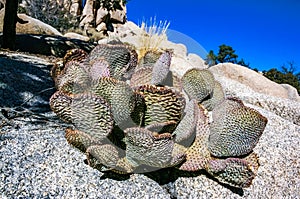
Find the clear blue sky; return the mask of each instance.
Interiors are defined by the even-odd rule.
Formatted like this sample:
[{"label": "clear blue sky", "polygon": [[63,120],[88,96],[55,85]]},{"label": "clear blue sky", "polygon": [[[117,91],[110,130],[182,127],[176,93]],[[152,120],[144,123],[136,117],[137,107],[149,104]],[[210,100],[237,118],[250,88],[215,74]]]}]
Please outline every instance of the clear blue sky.
[{"label": "clear blue sky", "polygon": [[[170,22],[170,29],[188,36],[203,46],[206,51],[213,50],[217,54],[219,45],[224,44],[231,46],[235,49],[239,59],[244,58],[245,62],[250,62],[250,67],[265,70],[272,68],[280,68],[280,66],[288,61],[294,61],[298,72],[300,72],[300,0],[185,0],[181,1],[177,0],[170,1],[162,0],[129,0],[127,7],[127,19],[138,24],[151,18],[156,17],[156,21],[165,20]],[[195,45],[196,42],[188,46],[190,52],[195,52],[203,56],[200,47]],[[187,39],[183,39],[182,43]]]}]

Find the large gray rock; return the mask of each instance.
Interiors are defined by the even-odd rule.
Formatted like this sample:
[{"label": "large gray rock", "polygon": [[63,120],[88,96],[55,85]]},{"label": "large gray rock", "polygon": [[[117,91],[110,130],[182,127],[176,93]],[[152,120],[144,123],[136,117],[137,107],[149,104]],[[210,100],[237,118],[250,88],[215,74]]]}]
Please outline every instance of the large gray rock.
[{"label": "large gray rock", "polygon": [[97,26],[101,23],[105,21],[105,16],[107,16],[109,12],[105,9],[101,8],[97,10],[97,13],[95,21],[96,22],[96,26]]},{"label": "large gray rock", "polygon": [[[290,122],[300,125],[300,102],[290,99],[283,98],[265,94],[254,91],[251,87],[241,83],[239,81],[231,79],[215,73],[214,75],[216,80],[220,82],[224,90],[227,97],[237,97],[247,103],[260,107],[273,113],[281,117]],[[282,85],[276,84],[280,86]]]},{"label": "large gray rock", "polygon": [[229,63],[224,64],[220,64],[210,67],[209,70],[213,73],[215,77],[222,85],[224,89],[227,96],[237,97],[248,103],[265,109],[285,119],[298,125],[300,125],[300,98],[298,94],[296,89],[289,85],[278,84],[268,79],[261,74],[258,73],[245,67]]},{"label": "large gray rock", "polygon": [[289,100],[290,99],[294,99],[292,100],[299,101],[300,103],[300,98],[298,94],[297,89],[292,86],[288,84],[281,84],[281,86],[287,90]]},{"label": "large gray rock", "polygon": [[230,63],[223,63],[210,67],[210,71],[214,73],[216,75],[226,77],[230,79],[234,80],[249,87],[256,92],[281,98],[295,100],[300,102],[300,98],[296,90],[286,89],[287,87],[276,83],[268,79],[261,74],[258,73],[252,70],[242,66]]},{"label": "large gray rock", "polygon": [[[62,35],[58,30],[47,24],[46,24],[39,20],[26,15],[27,14],[18,14],[18,17],[24,21],[27,21],[27,23],[23,24],[17,23],[16,26],[16,31],[17,33],[30,34],[39,34],[52,35],[56,35],[60,36]],[[3,8],[1,11],[0,9],[0,32],[3,32],[3,25],[4,13],[5,13]]]},{"label": "large gray rock", "polygon": [[74,32],[68,32],[63,35],[63,36],[67,38],[74,39],[76,39],[88,42],[90,39],[89,37],[85,36],[82,35]]},{"label": "large gray rock", "polygon": [[72,16],[76,16],[80,15],[81,11],[81,7],[80,5],[81,1],[79,0],[72,0],[69,9],[70,14],[74,15]]},{"label": "large gray rock", "polygon": [[116,23],[120,23],[124,24],[126,21],[126,17],[127,11],[126,6],[121,5],[121,9],[118,9],[111,11],[111,20]]},{"label": "large gray rock", "polygon": [[86,3],[84,8],[82,12],[81,19],[79,20],[81,20],[79,25],[81,26],[79,27],[83,27],[86,28],[92,26],[92,23],[94,19],[94,15],[93,6],[94,1],[92,0],[86,0]]},{"label": "large gray rock", "polygon": [[120,23],[124,24],[126,21],[126,16],[127,12],[126,10],[126,6],[123,6],[121,2],[120,6],[121,7],[114,10],[107,10],[107,9],[103,7],[97,8],[97,10],[95,10],[95,3],[97,3],[93,0],[87,0],[81,15],[80,27],[84,27],[85,29],[94,28],[98,27],[97,30],[103,30],[103,28],[100,29],[98,26],[102,23],[105,23],[108,27],[112,24],[116,24]]}]

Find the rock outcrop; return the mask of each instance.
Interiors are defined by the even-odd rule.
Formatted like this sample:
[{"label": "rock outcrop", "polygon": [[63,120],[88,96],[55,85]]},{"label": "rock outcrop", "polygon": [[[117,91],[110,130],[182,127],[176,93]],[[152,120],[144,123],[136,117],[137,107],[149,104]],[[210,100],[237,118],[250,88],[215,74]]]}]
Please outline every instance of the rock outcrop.
[{"label": "rock outcrop", "polygon": [[248,68],[238,65],[230,63],[222,63],[217,65],[210,67],[210,70],[216,75],[228,78],[236,81],[251,88],[253,91],[264,94],[276,97],[293,100],[298,101],[300,102],[300,98],[296,90],[292,89],[288,86],[281,85],[274,82],[268,79],[261,74],[258,73]]},{"label": "rock outcrop", "polygon": [[232,96],[237,97],[241,99],[247,103],[260,107],[273,113],[295,124],[300,125],[300,98],[297,93],[296,89],[289,85],[281,85],[274,82],[268,79],[262,75],[245,67],[229,63],[219,64],[208,69],[215,75],[215,78],[221,83],[224,90],[227,96]]},{"label": "rock outcrop", "polygon": [[66,33],[62,36],[72,39],[76,39],[88,42],[90,39],[89,37],[81,35],[81,34],[76,33],[72,32],[67,32],[69,33]]},{"label": "rock outcrop", "polygon": [[[18,14],[18,17],[24,21],[26,22],[28,22],[23,24],[17,23],[16,27],[16,31],[17,33],[30,34],[36,34],[55,35],[62,36],[62,34],[57,30],[51,26],[47,24],[46,24],[39,20],[31,17],[25,14]],[[0,32],[3,32],[3,22],[5,10],[1,8],[0,13]]]},{"label": "rock outcrop", "polygon": [[82,12],[81,16],[80,27],[84,28],[85,29],[96,28],[97,31],[106,34],[107,31],[113,31],[113,24],[117,24],[119,23],[124,24],[126,21],[126,6],[123,5],[122,0],[121,2],[117,8],[113,8],[109,10],[106,8],[100,6],[102,5],[96,5],[96,2],[92,0],[87,0]]}]

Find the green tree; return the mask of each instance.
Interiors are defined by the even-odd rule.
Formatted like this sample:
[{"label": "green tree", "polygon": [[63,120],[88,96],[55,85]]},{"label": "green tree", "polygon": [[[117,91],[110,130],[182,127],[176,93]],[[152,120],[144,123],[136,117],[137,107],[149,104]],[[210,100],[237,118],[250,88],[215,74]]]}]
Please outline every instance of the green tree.
[{"label": "green tree", "polygon": [[296,76],[299,82],[300,82],[300,72],[296,74]]},{"label": "green tree", "polygon": [[250,63],[248,63],[250,62],[246,63],[243,58],[241,60],[236,63],[239,65],[244,66],[248,68],[250,68]]},{"label": "green tree", "polygon": [[210,66],[216,65],[217,61],[217,57],[214,53],[213,50],[210,50],[205,61],[206,61],[206,64]]},{"label": "green tree", "polygon": [[241,65],[249,68],[250,63],[246,63],[244,60],[244,59],[239,60],[239,61],[237,60],[238,56],[239,55],[235,54],[235,50],[230,46],[223,44],[219,46],[219,50],[217,55],[215,55],[213,50],[210,50],[205,60],[207,65],[211,66],[215,65],[219,63],[225,63],[227,62]]},{"label": "green tree", "polygon": [[296,70],[295,62],[293,61],[289,61],[287,62],[288,66],[288,68],[284,63],[281,67],[282,72],[283,70],[283,73],[292,73],[293,74]]},{"label": "green tree", "polygon": [[228,46],[224,44],[223,44],[219,46],[219,51],[217,57],[217,61],[220,63],[224,63],[228,62],[233,63],[237,63],[237,59],[238,55],[235,54],[235,50],[230,46]]},{"label": "green tree", "polygon": [[290,67],[286,67],[284,64],[281,68],[281,71],[275,68],[273,68],[267,71],[264,71],[263,74],[264,76],[273,81],[280,84],[288,84],[296,88],[298,92],[299,95],[300,93],[300,78],[299,80],[300,73],[294,74],[296,68],[294,64],[294,62],[287,62],[289,66]]}]

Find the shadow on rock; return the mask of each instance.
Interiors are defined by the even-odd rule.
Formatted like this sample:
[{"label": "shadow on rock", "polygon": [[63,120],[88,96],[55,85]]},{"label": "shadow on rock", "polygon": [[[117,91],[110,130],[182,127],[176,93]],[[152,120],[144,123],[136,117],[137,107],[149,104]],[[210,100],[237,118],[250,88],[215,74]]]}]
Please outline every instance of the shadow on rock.
[{"label": "shadow on rock", "polygon": [[[17,34],[16,37],[16,48],[18,51],[27,52],[35,54],[52,55],[59,57],[63,57],[66,53],[68,49],[69,50],[75,48],[79,48],[84,50],[88,52],[89,52],[97,45],[94,43],[88,42],[76,39],[72,39],[60,36],[48,35],[43,35],[21,34]],[[0,41],[2,44],[2,35],[0,35]]]},{"label": "shadow on rock", "polygon": [[[226,184],[223,184],[217,181],[209,175],[206,171],[202,170],[196,171],[197,172],[192,172],[182,171],[175,168],[163,168],[165,169],[161,169],[154,171],[146,173],[142,173],[142,175],[144,175],[161,185],[165,185],[169,183],[174,183],[178,178],[183,177],[189,178],[190,177],[196,177],[200,175],[206,175],[206,177],[217,182],[221,185],[230,190],[234,193],[240,196],[244,196],[244,192],[242,188],[238,188],[230,186]],[[107,178],[115,180],[120,181],[126,180],[130,178],[130,174],[119,174],[112,171],[108,171],[107,173],[106,171],[102,177],[101,175],[101,179],[107,179]]]},{"label": "shadow on rock", "polygon": [[[49,72],[50,68],[52,65],[44,61],[46,63],[41,63],[35,60],[29,56],[16,54],[10,57],[9,57],[4,54],[0,54],[0,107],[6,107],[10,108],[19,107],[28,108],[32,111],[45,112],[50,111],[49,103],[49,99],[55,90],[53,81],[50,77]],[[4,112],[3,114],[6,114],[5,109]]]}]

